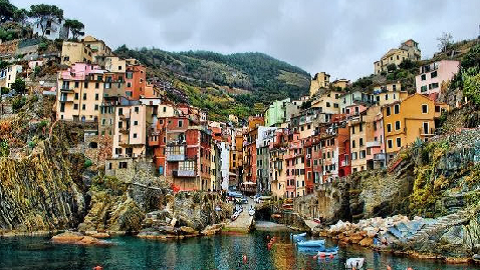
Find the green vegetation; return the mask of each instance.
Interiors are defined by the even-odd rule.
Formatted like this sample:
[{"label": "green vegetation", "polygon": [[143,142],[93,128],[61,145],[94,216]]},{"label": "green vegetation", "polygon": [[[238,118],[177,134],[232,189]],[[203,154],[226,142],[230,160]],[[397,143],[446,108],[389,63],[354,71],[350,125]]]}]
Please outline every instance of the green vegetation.
[{"label": "green vegetation", "polygon": [[167,97],[176,102],[188,101],[191,105],[206,109],[214,119],[225,119],[228,114],[235,114],[241,117],[245,117],[253,113],[253,108],[255,103],[267,104],[275,100],[287,98],[297,98],[308,93],[310,74],[300,69],[261,53],[239,53],[227,55],[205,51],[192,51],[176,53],[168,52],[157,49],[149,49],[131,50],[124,45],[115,50],[119,56],[128,58],[132,57],[137,59],[148,66],[152,75],[162,77],[167,80],[175,82],[175,87],[183,92],[187,96],[187,100],[176,93],[167,93]]},{"label": "green vegetation", "polygon": [[63,9],[56,7],[58,6],[52,5],[41,4],[37,5],[32,5],[30,6],[29,17],[38,19],[42,32],[42,36],[45,35],[46,30],[46,22],[51,19],[63,19]]},{"label": "green vegetation", "polygon": [[68,28],[67,34],[67,38],[68,40],[69,33],[72,32],[73,38],[73,39],[77,39],[82,33],[83,35],[84,24],[81,22],[75,19],[66,19],[64,25],[64,26]]},{"label": "green vegetation", "polygon": [[26,93],[26,86],[25,81],[21,78],[16,78],[15,82],[11,84],[11,89],[13,89],[15,90],[17,94],[22,94]]}]

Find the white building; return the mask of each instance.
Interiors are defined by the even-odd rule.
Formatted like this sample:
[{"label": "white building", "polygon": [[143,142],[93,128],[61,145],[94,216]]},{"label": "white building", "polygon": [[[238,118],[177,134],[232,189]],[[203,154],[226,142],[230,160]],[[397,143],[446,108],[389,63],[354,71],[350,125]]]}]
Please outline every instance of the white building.
[{"label": "white building", "polygon": [[[35,35],[42,36],[46,38],[51,40],[60,39],[67,39],[68,33],[68,28],[64,26],[65,20],[61,19],[55,19],[57,18],[53,19],[50,19],[45,21],[41,23],[39,20],[33,23],[32,24],[33,30],[33,34]],[[45,33],[43,33],[42,28],[42,23],[44,26]]]}]

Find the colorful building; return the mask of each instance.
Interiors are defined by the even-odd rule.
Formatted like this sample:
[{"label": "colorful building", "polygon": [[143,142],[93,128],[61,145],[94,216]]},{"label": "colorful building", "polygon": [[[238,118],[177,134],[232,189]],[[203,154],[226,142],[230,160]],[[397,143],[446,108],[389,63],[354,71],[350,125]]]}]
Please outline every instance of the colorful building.
[{"label": "colorful building", "polygon": [[442,84],[448,82],[459,72],[460,62],[453,60],[442,60],[430,64],[421,66],[420,68],[420,74],[416,76],[416,89],[417,93],[430,95],[432,94],[437,95],[440,93]]}]

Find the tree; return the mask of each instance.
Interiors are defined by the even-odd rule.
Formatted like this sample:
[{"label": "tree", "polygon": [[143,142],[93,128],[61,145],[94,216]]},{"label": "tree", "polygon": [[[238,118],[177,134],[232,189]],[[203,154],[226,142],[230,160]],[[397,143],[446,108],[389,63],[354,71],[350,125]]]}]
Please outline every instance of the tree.
[{"label": "tree", "polygon": [[443,32],[441,37],[437,38],[438,42],[439,40],[438,49],[442,52],[446,52],[453,43],[453,37],[450,33],[444,32]]},{"label": "tree", "polygon": [[406,59],[404,60],[400,63],[399,68],[407,70],[412,68],[416,67],[416,65],[413,61],[409,59]]},{"label": "tree", "polygon": [[29,14],[31,18],[35,18],[39,21],[37,21],[41,28],[42,32],[42,36],[44,36],[47,29],[47,23],[49,20],[58,19],[63,19],[63,9],[56,7],[58,6],[52,5],[41,4],[37,5],[31,5]]},{"label": "tree", "polygon": [[391,72],[396,70],[397,68],[397,67],[394,63],[390,63],[392,64],[387,65],[387,68],[388,72]]},{"label": "tree", "polygon": [[11,84],[11,89],[14,89],[18,94],[22,94],[26,92],[26,86],[25,81],[21,78],[16,78],[15,82]]},{"label": "tree", "polygon": [[14,14],[17,9],[16,6],[15,6],[8,1],[10,0],[0,0],[0,18],[1,22],[4,22],[13,18]]},{"label": "tree", "polygon": [[66,19],[64,25],[68,29],[67,32],[67,39],[68,39],[70,31],[72,32],[73,38],[73,39],[77,39],[78,37],[79,36],[84,34],[83,30],[84,28],[84,24],[81,22],[75,19]]},{"label": "tree", "polygon": [[13,15],[13,20],[18,23],[19,23],[23,26],[26,25],[27,21],[26,20],[28,17],[28,11],[25,9],[16,9]]}]

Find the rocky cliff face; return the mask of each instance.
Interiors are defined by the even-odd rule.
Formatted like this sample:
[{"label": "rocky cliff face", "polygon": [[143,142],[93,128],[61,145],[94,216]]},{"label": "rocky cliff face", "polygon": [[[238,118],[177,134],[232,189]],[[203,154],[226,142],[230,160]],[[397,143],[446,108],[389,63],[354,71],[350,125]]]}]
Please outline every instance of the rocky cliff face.
[{"label": "rocky cliff face", "polygon": [[76,182],[74,170],[68,169],[79,165],[74,160],[70,160],[62,155],[53,145],[62,144],[53,137],[52,140],[41,142],[30,155],[19,159],[0,158],[0,210],[0,228],[7,231],[12,230],[25,232],[43,230],[54,230],[75,227],[82,219],[85,212],[85,204],[83,195]]}]

